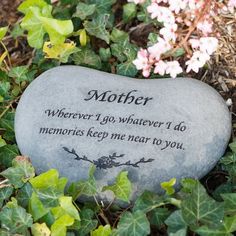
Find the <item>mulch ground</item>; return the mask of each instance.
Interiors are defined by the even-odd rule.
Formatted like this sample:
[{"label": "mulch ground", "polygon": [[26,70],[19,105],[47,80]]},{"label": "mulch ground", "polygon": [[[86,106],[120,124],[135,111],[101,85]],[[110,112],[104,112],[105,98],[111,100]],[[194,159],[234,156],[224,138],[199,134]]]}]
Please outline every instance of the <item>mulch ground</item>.
[{"label": "mulch ground", "polygon": [[[212,86],[222,95],[225,100],[232,99],[232,104],[230,108],[232,115],[233,124],[234,128],[232,132],[232,138],[236,138],[236,15],[230,14],[221,14],[223,15],[216,16],[215,19],[217,27],[217,30],[220,34],[220,46],[218,51],[212,60],[208,64],[208,68],[203,70],[199,74],[192,76]],[[17,41],[12,39],[11,37],[7,37],[4,42],[8,49],[11,56],[11,62],[13,66],[23,65],[27,64],[31,61],[32,57],[32,49],[27,46],[26,38],[21,38]],[[0,0],[0,26],[4,26],[8,25],[11,26],[19,20],[21,16],[17,11],[18,6],[22,0]],[[133,40],[137,42],[142,38],[137,35],[137,39],[134,39],[135,35],[132,35]]]}]

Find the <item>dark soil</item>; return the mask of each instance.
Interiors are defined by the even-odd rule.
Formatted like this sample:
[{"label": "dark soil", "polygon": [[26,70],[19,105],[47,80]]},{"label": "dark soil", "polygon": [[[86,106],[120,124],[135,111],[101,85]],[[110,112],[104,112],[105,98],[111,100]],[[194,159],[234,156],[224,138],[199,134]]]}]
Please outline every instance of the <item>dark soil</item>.
[{"label": "dark soil", "polygon": [[0,26],[4,26],[13,24],[13,23],[17,22],[20,16],[17,12],[17,8],[21,1],[22,0],[1,0],[0,5]]}]

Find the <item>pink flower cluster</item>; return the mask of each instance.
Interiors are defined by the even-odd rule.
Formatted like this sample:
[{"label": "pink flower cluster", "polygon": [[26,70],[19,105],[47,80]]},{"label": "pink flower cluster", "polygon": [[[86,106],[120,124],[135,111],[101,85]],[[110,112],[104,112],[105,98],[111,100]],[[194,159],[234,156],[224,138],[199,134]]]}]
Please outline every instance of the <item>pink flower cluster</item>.
[{"label": "pink flower cluster", "polygon": [[[133,62],[138,70],[142,70],[143,77],[149,77],[152,72],[161,75],[170,74],[171,77],[175,78],[178,74],[183,72],[183,69],[177,60],[172,60],[171,52],[175,52],[177,48],[182,47],[187,48],[186,52],[188,53],[184,68],[186,65],[186,73],[193,71],[197,73],[201,67],[203,67],[213,53],[217,50],[218,42],[217,38],[212,36],[213,32],[213,25],[212,16],[214,16],[214,12],[216,6],[214,1],[212,1],[210,7],[206,1],[202,0],[152,0],[152,3],[147,8],[148,13],[150,13],[150,17],[157,20],[158,22],[162,23],[162,27],[159,28],[159,37],[156,43],[146,49],[140,49],[136,58]],[[137,4],[141,4],[145,2],[145,0],[128,0],[129,2],[133,2]],[[188,36],[183,45],[181,45],[184,38],[188,33],[192,26],[193,29]],[[229,0],[232,7],[236,0]],[[185,33],[180,32],[185,28]],[[206,12],[203,10],[208,7]],[[201,15],[203,11],[205,13]]]},{"label": "pink flower cluster", "polygon": [[144,77],[149,77],[151,72],[154,66],[154,73],[162,75],[162,76],[166,74],[170,74],[170,76],[174,78],[180,73],[182,73],[182,69],[178,61],[165,61],[160,59],[162,54],[166,53],[167,51],[171,49],[171,45],[166,41],[160,37],[157,43],[147,49],[140,49],[138,53],[137,58],[133,62],[138,70],[142,70],[142,73]]},{"label": "pink flower cluster", "polygon": [[218,46],[218,42],[217,38],[213,37],[203,37],[199,39],[190,39],[189,42],[190,43],[193,50],[193,54],[190,60],[186,61],[187,68],[186,71],[187,73],[191,71],[192,70],[197,73],[198,73],[199,69],[203,67],[210,58],[211,55],[216,51]]}]

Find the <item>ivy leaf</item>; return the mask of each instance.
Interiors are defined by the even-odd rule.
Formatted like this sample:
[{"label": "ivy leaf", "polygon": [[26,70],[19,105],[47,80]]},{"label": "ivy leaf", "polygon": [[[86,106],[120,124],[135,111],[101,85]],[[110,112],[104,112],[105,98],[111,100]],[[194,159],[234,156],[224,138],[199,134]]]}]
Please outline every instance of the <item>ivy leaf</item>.
[{"label": "ivy leaf", "polygon": [[59,174],[57,170],[53,169],[41,174],[38,176],[30,180],[30,182],[32,185],[39,198],[42,202],[45,207],[56,207],[59,203],[59,197],[63,196],[64,194],[64,189],[67,182],[67,178],[60,178],[59,180]]},{"label": "ivy leaf", "polygon": [[211,228],[207,226],[203,226],[199,228],[194,232],[196,232],[201,236],[229,236],[233,235],[232,233],[236,231],[236,216],[228,217],[227,215],[224,219],[223,223],[219,224],[219,227],[217,227]]},{"label": "ivy leaf", "polygon": [[29,202],[29,212],[33,217],[34,221],[36,221],[48,213],[49,210],[45,208],[35,192],[33,192]]},{"label": "ivy leaf", "polygon": [[103,14],[105,15],[99,15],[91,21],[85,21],[83,24],[84,27],[89,34],[94,36],[103,40],[108,44],[109,44],[110,37],[109,33],[106,29],[107,21],[108,23],[109,15],[107,14]]},{"label": "ivy leaf", "polygon": [[4,129],[4,131],[3,138],[8,141],[13,142],[15,142],[14,124],[14,117],[15,113],[13,112],[7,112],[0,120],[0,127]]},{"label": "ivy leaf", "polygon": [[[11,87],[10,82],[6,81],[0,81],[0,94],[2,97],[6,97],[7,96],[9,91]],[[1,74],[0,76],[2,76]]]},{"label": "ivy leaf", "polygon": [[[220,185],[216,188],[212,194],[215,200],[219,201],[223,201],[222,194],[230,193],[234,192],[234,184],[231,183],[231,182],[228,182],[224,183]],[[225,209],[225,214],[228,210],[230,211],[234,209],[227,209],[225,205],[224,211]]]},{"label": "ivy leaf", "polygon": [[168,235],[173,236],[186,236],[187,232],[187,225],[182,216],[181,211],[182,210],[178,210],[176,211],[175,211],[169,216],[165,222],[168,227]]},{"label": "ivy leaf", "polygon": [[183,218],[188,225],[193,226],[198,226],[199,223],[211,225],[212,224],[218,225],[222,219],[224,213],[223,204],[215,201],[208,196],[203,186],[197,180],[196,184],[191,193],[187,198],[182,201],[181,207]]},{"label": "ivy leaf", "polygon": [[230,152],[229,152],[221,159],[220,163],[221,163],[225,166],[223,166],[225,170],[229,173],[231,179],[234,179],[236,175],[236,153]]},{"label": "ivy leaf", "polygon": [[[88,0],[87,2],[90,4],[96,4],[96,8],[95,11],[96,15],[95,15],[96,17],[100,15],[106,14],[110,14],[111,17],[109,18],[113,18],[112,17],[111,11],[112,13],[112,5],[118,0]],[[112,20],[112,19],[109,19],[109,22],[107,23],[113,23]],[[112,27],[112,24],[109,25]]]},{"label": "ivy leaf", "polygon": [[19,24],[16,24],[13,28],[11,32],[11,36],[15,39],[18,39],[16,38],[24,35],[24,31],[20,26]]},{"label": "ivy leaf", "polygon": [[78,212],[74,205],[73,205],[72,201],[72,197],[64,196],[63,196],[59,198],[59,203],[62,209],[69,215],[75,219],[80,221],[80,217]]},{"label": "ivy leaf", "polygon": [[15,158],[12,163],[12,167],[9,168],[0,173],[2,174],[1,175],[8,179],[11,184],[16,188],[20,188],[29,180],[34,177],[35,174],[34,169],[32,165],[27,157],[19,156]]},{"label": "ivy leaf", "polygon": [[135,211],[139,210],[144,212],[145,213],[146,213],[154,209],[163,205],[164,205],[163,199],[161,198],[156,194],[152,192],[146,191],[144,191],[141,196],[140,196],[136,199],[135,204],[133,210],[134,211]]},{"label": "ivy leaf", "polygon": [[91,165],[89,172],[89,176],[88,180],[82,180],[76,183],[72,183],[68,191],[70,195],[72,195],[74,200],[75,200],[80,196],[82,195],[91,196],[95,195],[97,193],[97,189],[96,182],[94,177],[94,173],[96,169],[95,165]]},{"label": "ivy leaf", "polygon": [[224,208],[225,214],[235,214],[236,212],[236,193],[228,193],[224,194],[221,194],[222,199],[223,197],[224,203]]},{"label": "ivy leaf", "polygon": [[12,195],[13,191],[14,190],[12,186],[4,186],[6,187],[1,186],[0,191],[0,208],[2,208],[4,201],[7,201],[10,197]]},{"label": "ivy leaf", "polygon": [[149,32],[148,39],[148,44],[147,44],[149,47],[152,46],[158,41],[159,35],[155,33],[151,32],[150,34]]},{"label": "ivy leaf", "polygon": [[111,47],[111,51],[113,56],[117,57],[117,59],[121,62],[127,61],[131,62],[132,61],[136,58],[137,52],[137,47],[129,42],[130,41],[126,40],[125,41],[118,43],[112,44]]},{"label": "ivy leaf", "polygon": [[135,77],[135,76],[138,72],[138,71],[132,61],[130,62],[122,63],[117,65],[117,74],[130,77]]},{"label": "ivy leaf", "polygon": [[0,136],[0,148],[6,146],[7,144],[5,140],[3,139],[1,135]]},{"label": "ivy leaf", "polygon": [[150,212],[149,215],[150,219],[150,223],[151,225],[155,225],[156,227],[160,229],[164,224],[165,220],[169,217],[170,213],[170,211],[166,208],[156,208]]},{"label": "ivy leaf", "polygon": [[3,39],[7,32],[8,28],[9,27],[1,27],[0,30],[0,41]]},{"label": "ivy leaf", "polygon": [[99,51],[99,55],[102,61],[107,62],[111,57],[111,53],[110,48],[100,48]]},{"label": "ivy leaf", "polygon": [[124,48],[123,52],[125,55],[128,61],[133,61],[135,58],[136,60],[137,52],[138,49],[136,45],[132,44],[127,40],[125,40],[122,44]]},{"label": "ivy leaf", "polygon": [[236,153],[236,141],[234,142],[229,144],[230,149],[234,152]]},{"label": "ivy leaf", "polygon": [[111,33],[110,38],[114,43],[118,43],[122,41],[128,40],[129,38],[129,37],[128,33],[127,33],[116,28],[113,28],[112,32]]},{"label": "ivy leaf", "polygon": [[33,7],[38,7],[39,9],[43,9],[43,8],[48,6],[48,4],[43,0],[25,0],[18,8],[19,11],[25,14],[31,9],[28,8]]},{"label": "ivy leaf", "polygon": [[180,57],[185,54],[185,49],[183,48],[179,48],[173,52],[172,55],[175,59],[176,58]]},{"label": "ivy leaf", "polygon": [[25,208],[29,207],[28,206],[28,204],[33,192],[33,189],[30,183],[27,182],[22,188],[20,188],[17,194],[16,198],[18,202],[18,204]]},{"label": "ivy leaf", "polygon": [[62,216],[54,222],[52,226],[51,227],[51,236],[66,236],[66,227],[73,225],[74,221],[74,217],[73,219],[72,217],[68,215],[64,215]]},{"label": "ivy leaf", "polygon": [[[63,194],[63,193],[60,189],[55,186],[47,189],[40,189],[36,190],[36,192],[41,200],[45,207],[54,207],[58,205],[58,198],[62,196]],[[65,183],[64,179],[62,179],[58,181],[60,182],[63,181],[63,186],[66,182]],[[59,182],[58,184],[60,184]]]},{"label": "ivy leaf", "polygon": [[40,19],[42,23],[44,28],[49,35],[50,39],[50,40],[52,43],[53,44],[61,44],[65,42],[66,36],[70,35],[73,31],[73,24],[71,20],[59,20],[47,17],[40,17]]},{"label": "ivy leaf", "polygon": [[73,15],[73,17],[77,17],[81,19],[82,20],[86,20],[84,19],[88,16],[90,16],[95,12],[96,6],[95,4],[86,4],[82,2],[80,2],[77,4],[76,11]]},{"label": "ivy leaf", "polygon": [[[21,26],[23,29],[28,31],[28,34],[27,39],[30,46],[38,49],[42,47],[43,43],[44,36],[46,32],[39,18],[41,14],[40,9],[39,9],[35,7],[29,7],[25,16],[22,21]],[[21,8],[20,7],[18,8],[21,12],[25,13],[19,9],[21,9]],[[50,11],[51,10],[50,8],[46,11]]]},{"label": "ivy leaf", "polygon": [[108,225],[103,226],[101,225],[98,227],[99,228],[91,232],[91,236],[110,236],[112,231],[111,228],[111,227],[112,226]]},{"label": "ivy leaf", "polygon": [[227,233],[232,233],[236,231],[236,217],[235,215],[231,217],[226,216],[224,219],[223,224],[223,226],[224,228]]},{"label": "ivy leaf", "polygon": [[32,225],[31,229],[33,236],[50,236],[51,232],[45,223],[39,224],[40,223],[36,223]]},{"label": "ivy leaf", "polygon": [[145,236],[149,234],[150,232],[150,226],[147,218],[145,214],[141,211],[137,211],[133,213],[127,212],[123,213],[118,224],[117,229],[118,235],[127,236]]},{"label": "ivy leaf", "polygon": [[44,6],[39,6],[35,4],[30,4],[29,0],[29,6],[26,11],[24,6],[22,10],[22,4],[18,9],[22,12],[26,14],[22,21],[21,26],[24,29],[28,31],[28,35],[27,39],[30,46],[36,48],[42,48],[44,36],[47,32],[49,34],[50,40],[53,44],[63,44],[67,36],[73,32],[73,25],[71,20],[59,20],[52,18],[51,13],[53,7],[47,4]]},{"label": "ivy leaf", "polygon": [[28,67],[29,66],[20,66],[18,67],[13,67],[10,71],[8,75],[10,76],[8,77],[15,78],[16,80],[16,81],[18,84],[23,81],[27,81],[28,79],[27,73],[29,72]]},{"label": "ivy leaf", "polygon": [[137,10],[137,8],[136,4],[132,3],[128,3],[124,5],[123,8],[123,14],[122,18],[125,23],[127,23],[136,16]]},{"label": "ivy leaf", "polygon": [[[33,70],[29,71],[28,66],[18,66],[20,67],[15,67],[11,69],[8,75],[9,75],[9,77],[15,78],[15,82],[18,84],[19,84],[24,81],[26,81],[31,82],[34,78],[35,75],[37,71],[35,70]],[[17,85],[16,90],[18,87]]]},{"label": "ivy leaf", "polygon": [[198,235],[203,236],[234,236],[230,233],[226,233],[224,229],[220,230],[215,229],[217,228],[210,228],[207,226],[203,226],[199,228],[195,231]]},{"label": "ivy leaf", "polygon": [[85,65],[96,69],[100,69],[101,67],[101,62],[100,58],[93,50],[85,48],[78,52],[73,55],[73,61],[74,61],[76,65]]},{"label": "ivy leaf", "polygon": [[228,165],[230,166],[235,164],[236,162],[236,153],[228,152],[227,152],[225,156],[220,160],[220,163],[227,167]]},{"label": "ivy leaf", "polygon": [[58,44],[54,45],[50,43],[52,42],[45,42],[43,48],[43,52],[47,55],[44,57],[52,59],[56,59],[63,63],[67,63],[68,61],[69,56],[74,53],[79,51],[79,47],[78,49],[73,41],[70,42],[67,42],[62,44]]},{"label": "ivy leaf", "polygon": [[[149,24],[149,23],[153,23],[153,21],[154,20],[150,18],[150,14],[147,10],[147,8],[150,3],[149,1],[145,1],[144,3],[140,5],[141,9],[139,12],[138,10],[137,17],[138,20]],[[154,23],[155,25],[156,23],[156,22]]]},{"label": "ivy leaf", "polygon": [[53,169],[52,169],[48,171],[43,173],[32,179],[31,180],[30,182],[35,189],[46,189],[52,187],[56,187],[58,185],[59,179],[59,174],[57,170]]},{"label": "ivy leaf", "polygon": [[173,178],[171,179],[167,182],[162,182],[161,185],[162,189],[163,189],[165,190],[167,195],[171,195],[175,193],[175,190],[173,186],[176,184],[176,180],[177,179]]},{"label": "ivy leaf", "polygon": [[126,202],[129,202],[129,199],[132,191],[132,187],[131,183],[128,178],[128,172],[126,171],[121,171],[117,177],[116,176],[116,181],[114,185],[108,186],[104,186],[102,190],[103,191],[110,190],[114,193],[116,198],[122,200]]},{"label": "ivy leaf", "polygon": [[117,61],[123,62],[127,60],[127,57],[124,55],[123,50],[124,48],[122,44],[120,42],[119,44],[117,43],[113,44],[111,44],[111,51],[112,55],[116,57],[119,60]]},{"label": "ivy leaf", "polygon": [[17,201],[13,198],[12,197],[12,201],[7,203],[2,209],[0,213],[0,219],[2,228],[3,228],[7,229],[10,233],[14,234],[15,233],[26,235],[27,235],[28,229],[28,227],[31,227],[33,223],[33,221],[31,215],[27,213],[25,209],[17,205]]},{"label": "ivy leaf", "polygon": [[195,187],[197,183],[197,180],[189,178],[185,178],[181,180],[181,184],[182,186],[181,191],[185,193],[191,193]]},{"label": "ivy leaf", "polygon": [[52,226],[52,225],[55,221],[55,219],[51,211],[49,211],[48,214],[47,214],[40,219],[41,222],[45,222],[46,223],[48,227]]},{"label": "ivy leaf", "polygon": [[93,219],[94,215],[94,212],[90,209],[85,209],[87,208],[83,209],[82,210],[80,214],[81,216],[81,226],[78,232],[78,235],[80,236],[84,236],[88,234],[97,227],[98,221],[95,219]]}]

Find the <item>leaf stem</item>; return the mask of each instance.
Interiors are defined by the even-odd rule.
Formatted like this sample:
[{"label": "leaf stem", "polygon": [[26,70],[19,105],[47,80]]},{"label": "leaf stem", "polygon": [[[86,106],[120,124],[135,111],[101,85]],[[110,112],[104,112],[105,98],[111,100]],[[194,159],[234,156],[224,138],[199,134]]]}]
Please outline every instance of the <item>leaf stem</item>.
[{"label": "leaf stem", "polygon": [[179,208],[181,208],[181,200],[175,199],[177,198],[168,198],[167,201],[171,204]]},{"label": "leaf stem", "polygon": [[0,189],[2,187],[2,185],[4,185],[3,187],[5,187],[5,185],[4,184],[7,183],[10,180],[6,179],[0,182]]},{"label": "leaf stem", "polygon": [[9,63],[11,69],[12,66],[11,61],[8,50],[5,45],[1,40],[0,42],[1,44],[7,54],[7,56]]},{"label": "leaf stem", "polygon": [[0,119],[5,115],[7,111],[11,108],[13,103],[17,101],[20,97],[21,96],[18,97],[9,103],[0,115]]}]

